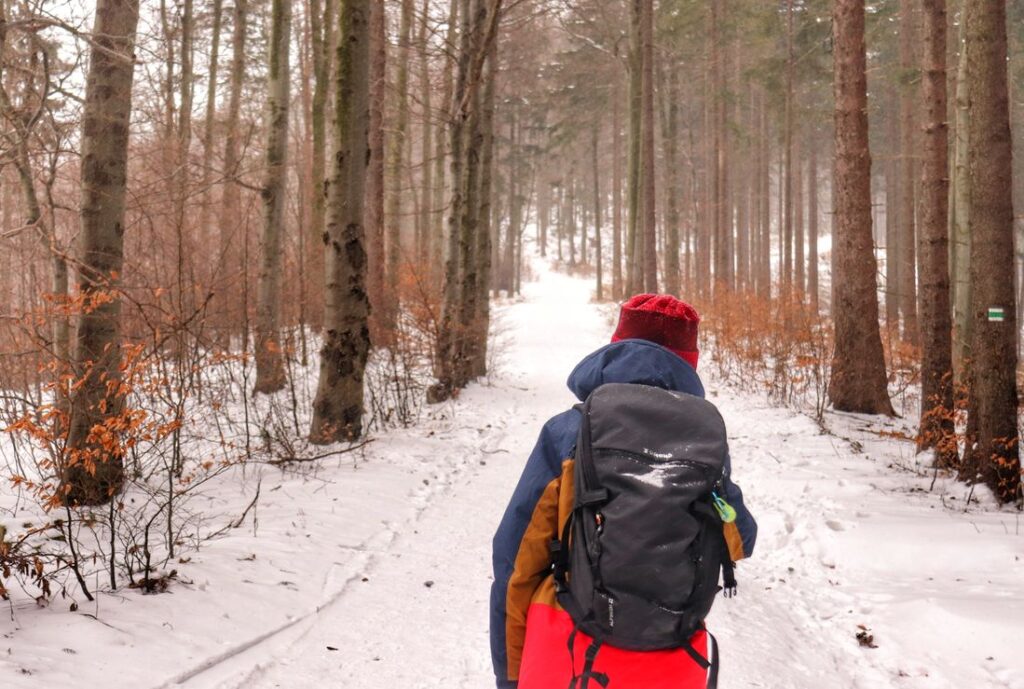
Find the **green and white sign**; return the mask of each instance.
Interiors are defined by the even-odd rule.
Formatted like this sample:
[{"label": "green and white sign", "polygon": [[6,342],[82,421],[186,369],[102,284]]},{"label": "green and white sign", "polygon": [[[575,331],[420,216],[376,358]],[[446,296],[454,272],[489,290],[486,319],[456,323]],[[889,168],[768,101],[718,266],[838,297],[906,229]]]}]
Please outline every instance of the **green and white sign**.
[{"label": "green and white sign", "polygon": [[987,310],[987,319],[991,322],[1001,322],[1005,321],[1005,310],[1001,307],[989,307]]}]

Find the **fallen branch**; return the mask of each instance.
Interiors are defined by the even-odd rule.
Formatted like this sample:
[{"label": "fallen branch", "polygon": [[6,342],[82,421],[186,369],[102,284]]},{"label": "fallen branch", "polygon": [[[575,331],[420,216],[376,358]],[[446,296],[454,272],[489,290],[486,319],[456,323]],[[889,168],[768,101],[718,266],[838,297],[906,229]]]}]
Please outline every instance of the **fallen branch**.
[{"label": "fallen branch", "polygon": [[307,457],[279,457],[275,459],[264,462],[271,465],[281,465],[293,463],[307,463],[317,461],[334,456],[346,454],[360,449],[375,441],[373,439],[368,439],[358,444],[340,450],[336,450]]}]

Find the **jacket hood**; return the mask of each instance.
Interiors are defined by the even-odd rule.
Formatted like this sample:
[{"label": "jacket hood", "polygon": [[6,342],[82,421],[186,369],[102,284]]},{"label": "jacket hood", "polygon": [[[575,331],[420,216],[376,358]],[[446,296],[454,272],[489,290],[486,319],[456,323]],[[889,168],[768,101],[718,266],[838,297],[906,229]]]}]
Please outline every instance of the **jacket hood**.
[{"label": "jacket hood", "polygon": [[609,383],[624,383],[643,384],[685,393],[703,398],[705,393],[699,376],[691,365],[669,350],[652,342],[636,339],[627,339],[606,345],[584,358],[569,375],[567,385],[580,401],[584,400],[599,386]]}]

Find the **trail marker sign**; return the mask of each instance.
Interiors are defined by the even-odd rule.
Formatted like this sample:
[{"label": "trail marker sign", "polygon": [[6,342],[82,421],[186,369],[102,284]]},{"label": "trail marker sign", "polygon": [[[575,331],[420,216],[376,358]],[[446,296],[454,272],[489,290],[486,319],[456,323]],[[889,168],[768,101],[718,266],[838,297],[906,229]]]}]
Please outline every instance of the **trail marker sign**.
[{"label": "trail marker sign", "polygon": [[1001,307],[989,307],[987,310],[987,320],[991,322],[1001,322],[1005,321],[1005,310]]}]

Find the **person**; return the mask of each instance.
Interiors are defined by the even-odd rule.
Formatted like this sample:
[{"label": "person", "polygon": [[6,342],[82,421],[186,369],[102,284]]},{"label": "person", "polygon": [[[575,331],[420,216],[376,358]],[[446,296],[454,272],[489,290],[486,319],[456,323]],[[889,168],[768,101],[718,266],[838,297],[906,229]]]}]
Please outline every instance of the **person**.
[{"label": "person", "polygon": [[[573,453],[582,416],[575,408],[552,417],[542,429],[493,539],[493,581],[490,603],[490,637],[492,660],[498,689],[562,689],[574,683],[587,643],[572,643],[579,631],[567,612],[557,603],[549,550],[573,508]],[[569,375],[568,388],[582,402],[598,387],[610,383],[640,383],[703,398],[704,389],[696,370],[698,359],[697,333],[700,318],[694,307],[669,295],[641,294],[623,304],[611,343],[586,356]],[[592,666],[609,680],[608,689],[682,689],[704,687],[707,671],[688,653],[679,648],[653,651],[633,651],[605,646]],[[741,489],[731,480],[729,464],[726,460],[724,482],[725,498],[736,511],[735,521],[723,525],[730,558],[735,561],[752,555],[758,526],[743,502]],[[690,648],[708,657],[707,634],[701,629],[690,638]]]}]

